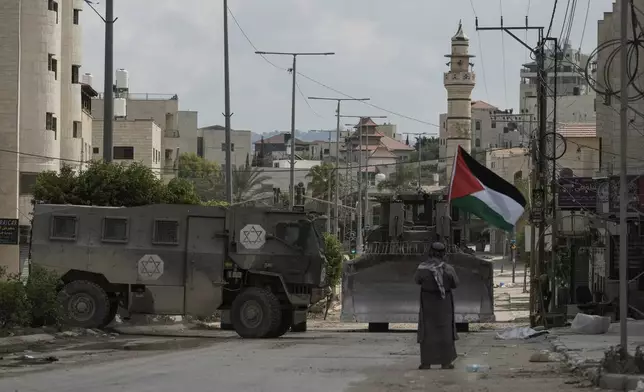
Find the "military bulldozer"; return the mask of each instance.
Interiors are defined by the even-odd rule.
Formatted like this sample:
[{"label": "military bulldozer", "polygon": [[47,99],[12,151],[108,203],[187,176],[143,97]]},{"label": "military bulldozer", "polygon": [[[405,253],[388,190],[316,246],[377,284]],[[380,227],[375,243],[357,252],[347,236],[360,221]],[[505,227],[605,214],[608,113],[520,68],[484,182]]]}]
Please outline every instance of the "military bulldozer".
[{"label": "military bulldozer", "polygon": [[[344,264],[342,282],[342,321],[368,323],[370,332],[383,332],[388,330],[390,323],[418,323],[419,289],[413,279],[416,268],[427,255],[430,244],[435,241],[451,242],[462,233],[462,228],[455,233],[450,227],[446,211],[447,206],[442,196],[414,193],[380,198],[381,211],[380,224],[366,234],[363,252],[360,256]],[[493,264],[457,247],[450,245],[446,261],[455,267],[460,280],[460,286],[454,293],[456,323],[459,330],[463,331],[469,329],[469,323],[494,321],[493,298]]]},{"label": "military bulldozer", "polygon": [[102,327],[110,323],[119,310],[125,316],[135,314],[211,316],[217,311],[222,312],[238,334],[244,338],[272,338],[281,336],[290,329],[305,331],[308,307],[322,299],[325,285],[325,263],[323,243],[316,219],[302,212],[250,207],[227,208],[180,205],[153,205],[127,208],[39,204],[35,206],[31,250],[32,263],[59,272],[63,284],[58,295],[66,324],[86,328]]}]

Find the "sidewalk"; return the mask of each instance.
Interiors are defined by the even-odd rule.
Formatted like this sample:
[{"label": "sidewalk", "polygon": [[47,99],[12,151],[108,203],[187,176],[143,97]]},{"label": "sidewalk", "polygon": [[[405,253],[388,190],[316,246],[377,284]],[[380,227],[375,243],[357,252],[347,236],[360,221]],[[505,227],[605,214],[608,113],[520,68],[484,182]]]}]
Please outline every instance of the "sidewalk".
[{"label": "sidewalk", "polygon": [[[575,334],[568,328],[555,328],[550,331],[551,342],[555,351],[562,353],[566,357],[566,361],[571,368],[581,372],[587,377],[605,389],[630,391],[636,388],[638,379],[644,380],[644,375],[627,375],[607,374],[599,371],[604,354],[609,349],[620,344],[619,323],[612,323],[607,334],[593,335]],[[631,355],[635,354],[637,346],[644,346],[644,321],[637,321],[633,320],[628,322],[628,350]]]},{"label": "sidewalk", "polygon": [[517,263],[515,274],[515,283],[512,283],[512,263],[506,259],[504,265],[503,272],[501,272],[501,266],[504,261],[503,256],[496,256],[492,259],[495,263],[494,290],[494,295],[496,322],[527,322],[529,319],[529,283],[525,294],[523,291],[524,267],[524,263]]}]

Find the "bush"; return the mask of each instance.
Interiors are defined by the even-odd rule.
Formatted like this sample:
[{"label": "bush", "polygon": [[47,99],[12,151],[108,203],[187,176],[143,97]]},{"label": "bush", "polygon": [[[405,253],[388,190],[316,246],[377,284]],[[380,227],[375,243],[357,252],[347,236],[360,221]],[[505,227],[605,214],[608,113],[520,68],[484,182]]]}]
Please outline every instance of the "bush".
[{"label": "bush", "polygon": [[327,262],[326,266],[326,280],[328,287],[335,288],[340,282],[342,270],[342,261],[343,257],[342,252],[342,245],[337,237],[329,233],[324,234],[325,249],[324,251]]},{"label": "bush", "polygon": [[39,327],[58,324],[60,312],[60,306],[57,300],[57,294],[60,281],[56,275],[42,267],[32,265],[30,275],[26,284],[22,283],[18,275],[6,276],[4,269],[0,270],[0,328],[27,327]]}]

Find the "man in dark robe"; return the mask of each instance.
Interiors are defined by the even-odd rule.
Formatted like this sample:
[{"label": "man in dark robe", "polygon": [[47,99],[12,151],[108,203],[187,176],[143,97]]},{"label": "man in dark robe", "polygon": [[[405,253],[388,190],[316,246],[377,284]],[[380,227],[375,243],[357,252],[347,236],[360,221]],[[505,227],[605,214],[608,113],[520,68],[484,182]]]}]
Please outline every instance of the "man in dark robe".
[{"label": "man in dark robe", "polygon": [[435,242],[430,247],[429,257],[417,267],[414,279],[416,283],[421,286],[419,320],[417,340],[420,345],[421,357],[421,364],[419,369],[430,369],[432,365],[441,365],[443,369],[454,369],[453,363],[457,356],[455,342],[458,338],[456,331],[454,315],[454,305],[452,292],[458,285],[458,278],[453,267],[444,262],[446,248],[443,243]]}]

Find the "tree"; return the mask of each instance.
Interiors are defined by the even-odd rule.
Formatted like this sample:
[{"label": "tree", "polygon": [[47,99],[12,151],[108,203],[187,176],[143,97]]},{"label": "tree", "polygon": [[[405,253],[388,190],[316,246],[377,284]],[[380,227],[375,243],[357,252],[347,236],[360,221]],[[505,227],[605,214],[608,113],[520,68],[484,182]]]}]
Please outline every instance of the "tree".
[{"label": "tree", "polygon": [[412,153],[410,158],[411,162],[419,160],[419,155],[418,151],[421,151],[420,157],[422,161],[430,160],[434,160],[439,158],[439,138],[435,137],[427,137],[423,136],[418,138],[414,147],[416,151]]},{"label": "tree", "polygon": [[417,173],[411,165],[397,164],[395,173],[391,174],[388,179],[381,182],[377,185],[379,190],[390,190],[397,193],[405,190],[416,189],[417,185]]},{"label": "tree", "polygon": [[247,164],[241,167],[234,168],[232,175],[233,197],[234,202],[239,202],[247,200],[259,195],[263,192],[261,185],[265,181],[270,179],[270,176],[264,175],[262,170],[256,167],[252,167]]},{"label": "tree", "polygon": [[221,199],[224,191],[222,187],[223,181],[223,177],[220,165],[218,163],[209,161],[193,153],[185,153],[180,155],[179,160],[178,177],[186,180],[192,183],[195,189],[197,194],[202,201],[216,200]]},{"label": "tree", "polygon": [[68,165],[63,165],[59,173],[52,171],[39,173],[33,192],[35,203],[88,205],[105,206],[122,206],[127,207],[161,203],[184,204],[196,204],[200,201],[191,183],[183,179],[174,179],[166,186],[150,168],[139,163],[134,163],[129,165],[101,162],[90,162],[88,168],[77,173]]},{"label": "tree", "polygon": [[324,164],[314,166],[310,169],[306,176],[309,181],[308,187],[311,191],[312,197],[325,200],[328,200],[329,197],[333,197],[337,189],[336,185],[335,166],[329,163],[322,163]]}]

